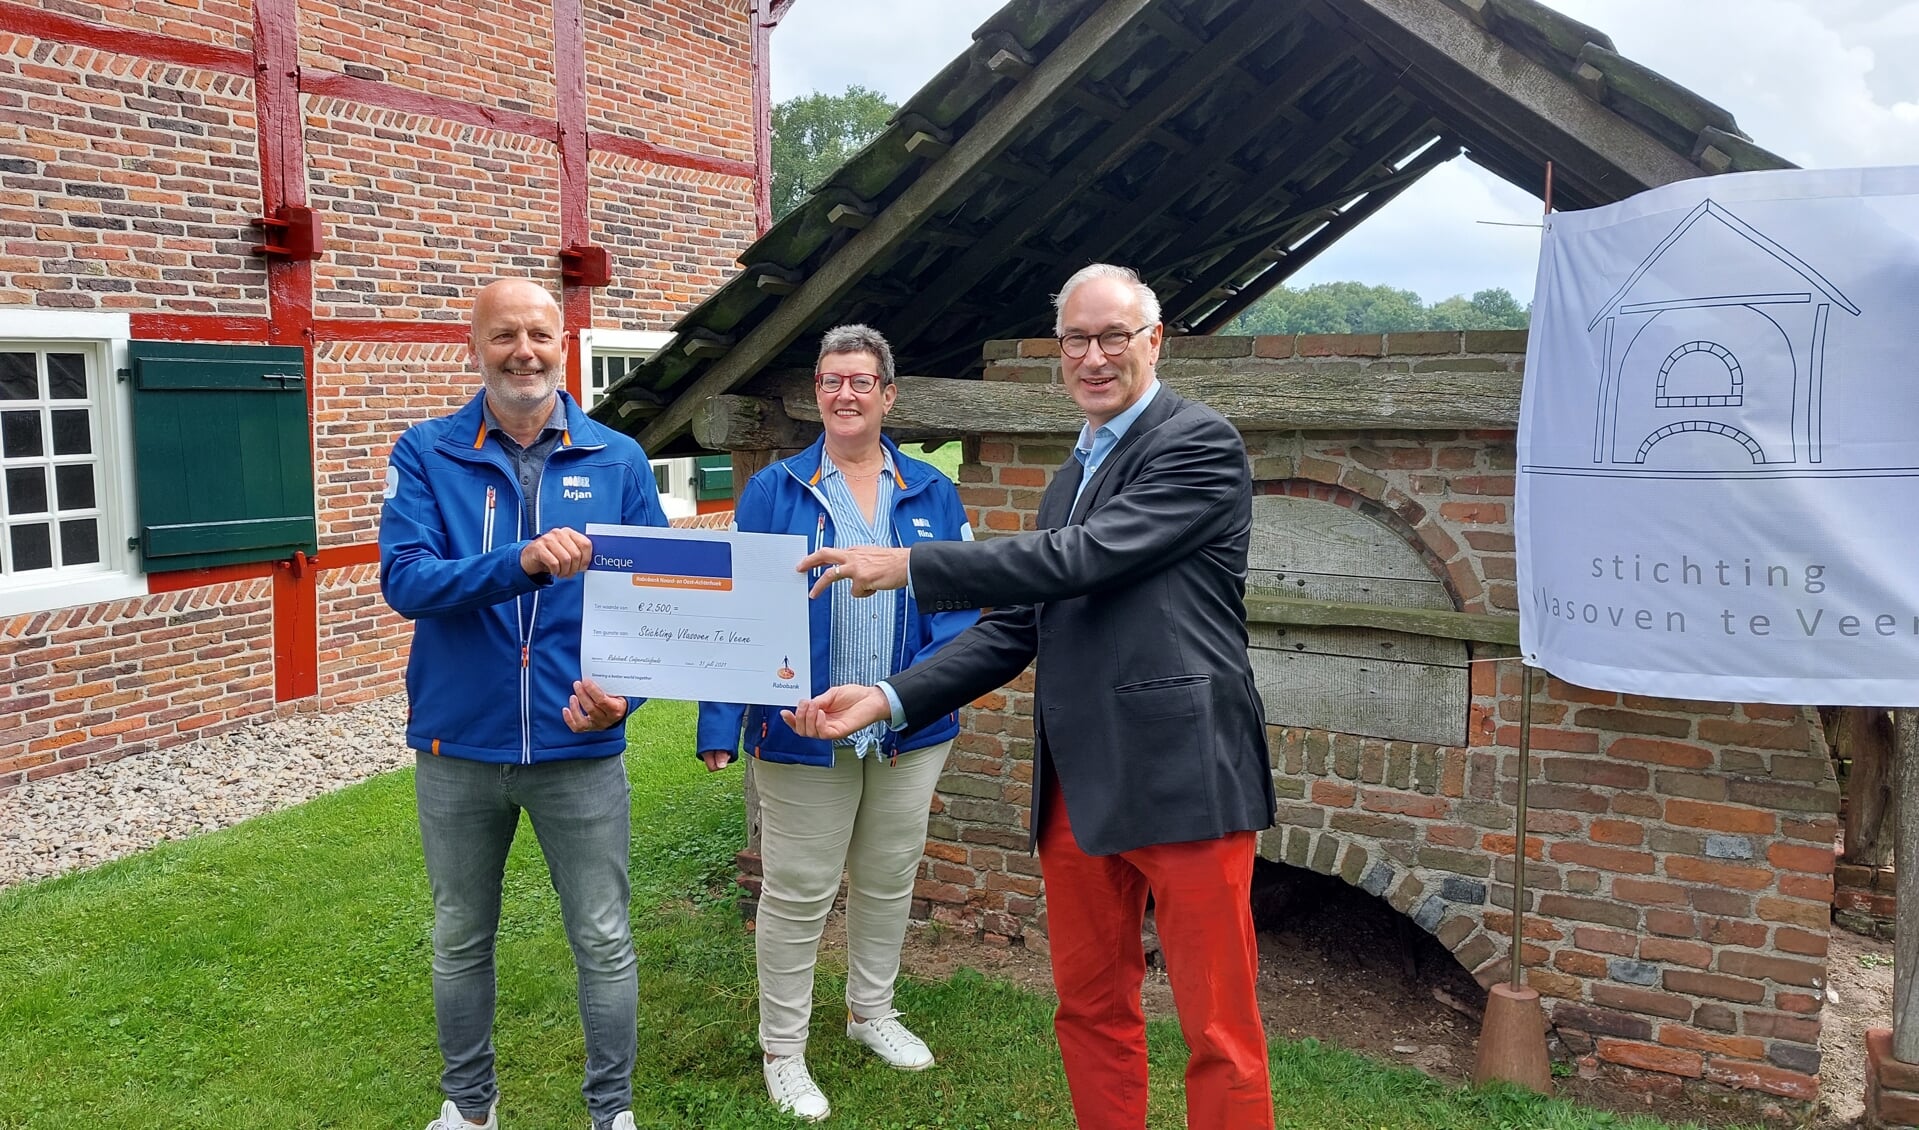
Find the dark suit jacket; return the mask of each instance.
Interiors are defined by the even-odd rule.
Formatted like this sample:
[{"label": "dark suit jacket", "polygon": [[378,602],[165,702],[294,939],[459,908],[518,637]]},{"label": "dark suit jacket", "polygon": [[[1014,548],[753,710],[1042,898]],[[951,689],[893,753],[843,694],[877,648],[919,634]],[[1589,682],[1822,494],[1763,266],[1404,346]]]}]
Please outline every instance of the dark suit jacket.
[{"label": "dark suit jacket", "polygon": [[[1196,841],[1272,824],[1275,804],[1262,710],[1248,661],[1244,593],[1251,518],[1250,476],[1243,442],[1219,414],[1164,387],[1101,465],[1075,507],[1081,464],[1071,458],[1054,477],[1039,506],[1039,531],[975,543],[945,542],[913,546],[911,569],[915,597],[928,610],[992,606],[992,611],[935,656],[889,679],[909,720],[937,716],[1011,680],[1037,656],[1035,726],[1039,754],[1057,773],[1076,841],[1089,854],[1112,854],[1150,844]],[[1039,813],[1044,772],[1035,773],[1033,811]]]}]

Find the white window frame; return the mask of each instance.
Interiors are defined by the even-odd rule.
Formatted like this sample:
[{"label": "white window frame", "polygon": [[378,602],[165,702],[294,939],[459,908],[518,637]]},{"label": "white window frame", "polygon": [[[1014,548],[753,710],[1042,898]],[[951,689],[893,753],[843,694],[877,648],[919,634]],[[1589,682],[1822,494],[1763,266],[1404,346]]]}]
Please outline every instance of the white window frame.
[{"label": "white window frame", "polygon": [[673,336],[669,331],[643,331],[600,329],[585,329],[580,334],[580,367],[582,386],[581,405],[589,411],[596,405],[599,390],[593,389],[593,358],[596,350],[608,355],[633,356],[649,356],[665,345]]},{"label": "white window frame", "polygon": [[129,367],[130,314],[52,310],[0,305],[0,344],[17,342],[27,347],[69,346],[92,353],[98,379],[94,390],[95,428],[99,459],[95,501],[99,508],[101,563],[84,571],[55,575],[0,578],[0,616],[10,616],[142,596],[149,592],[137,553],[128,546],[138,533],[134,482],[131,399],[118,374]]},{"label": "white window frame", "polygon": [[[581,333],[581,358],[582,404],[590,410],[598,400],[597,391],[592,387],[594,353],[597,348],[603,355],[648,356],[668,343],[674,335],[665,331],[645,331],[590,329]],[[661,496],[661,503],[669,518],[689,517],[697,513],[697,494],[693,485],[695,466],[693,458],[651,459],[657,477],[663,477],[670,487]]]}]

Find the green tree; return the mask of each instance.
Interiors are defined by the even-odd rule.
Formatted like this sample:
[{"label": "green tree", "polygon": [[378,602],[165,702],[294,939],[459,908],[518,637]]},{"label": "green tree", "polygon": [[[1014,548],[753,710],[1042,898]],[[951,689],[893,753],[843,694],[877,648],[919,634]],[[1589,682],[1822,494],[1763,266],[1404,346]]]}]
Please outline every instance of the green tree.
[{"label": "green tree", "polygon": [[897,108],[883,94],[852,84],[841,95],[815,92],[779,102],[772,111],[772,211],[775,221],[793,210],[837,168],[881,132]]},{"label": "green tree", "polygon": [[1229,334],[1276,334],[1390,332],[1424,328],[1426,309],[1417,293],[1385,286],[1369,286],[1356,282],[1319,283],[1302,289],[1281,286],[1268,293],[1233,320],[1222,332]]},{"label": "green tree", "polygon": [[1489,330],[1522,329],[1529,325],[1529,309],[1521,306],[1510,292],[1501,287],[1475,292],[1470,299],[1456,295],[1433,305],[1428,312],[1428,329]]},{"label": "green tree", "polygon": [[1504,288],[1481,289],[1469,299],[1458,295],[1427,307],[1417,293],[1382,285],[1372,286],[1350,281],[1317,284],[1304,288],[1278,287],[1251,305],[1221,331],[1227,334],[1372,333],[1408,332],[1429,329],[1518,329],[1527,327],[1530,313]]}]

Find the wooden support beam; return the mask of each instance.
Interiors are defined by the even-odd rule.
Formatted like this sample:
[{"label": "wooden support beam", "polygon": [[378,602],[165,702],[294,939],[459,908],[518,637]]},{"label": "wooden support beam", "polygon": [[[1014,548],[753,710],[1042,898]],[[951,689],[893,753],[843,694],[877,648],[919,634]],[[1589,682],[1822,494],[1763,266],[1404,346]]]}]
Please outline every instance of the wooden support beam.
[{"label": "wooden support beam", "polygon": [[989,174],[1014,183],[1030,186],[1037,186],[1047,184],[1049,178],[1045,170],[1022,160],[1011,154],[1007,154],[989,164],[985,170]]},{"label": "wooden support beam", "polygon": [[1894,725],[1890,714],[1881,708],[1849,706],[1822,709],[1822,714],[1830,715],[1829,739],[1838,757],[1848,762],[1842,862],[1876,868],[1893,863],[1895,812],[1893,782],[1895,755]]},{"label": "wooden support beam", "polygon": [[1128,28],[1156,0],[1108,0],[1076,27],[1017,87],[999,99],[956,143],[864,228],[855,235],[722,358],[693,381],[638,437],[647,450],[663,450],[687,428],[699,404],[709,397],[733,391],[800,336],[823,311],[899,247],[923,218],[933,214],[979,170],[999,156],[1031,120],[1031,115],[1074,85],[1086,72],[1101,49]]},{"label": "wooden support beam", "polygon": [[827,213],[827,222],[832,225],[861,231],[873,221],[871,211],[848,203],[834,204]]},{"label": "wooden support beam", "polygon": [[1519,617],[1291,597],[1271,590],[1249,587],[1245,597],[1248,621],[1293,626],[1371,628],[1414,635],[1500,645],[1517,649],[1519,642]]},{"label": "wooden support beam", "polygon": [[817,422],[811,426],[788,415],[778,400],[730,394],[711,398],[703,404],[692,422],[692,433],[696,441],[708,449],[733,452],[806,447],[821,431]]},{"label": "wooden support beam", "polygon": [[[1161,378],[1174,391],[1212,406],[1243,432],[1516,429],[1522,379],[1518,373],[1467,371],[1368,374],[1363,378],[1329,374],[1306,367],[1280,368],[1276,364],[1243,370],[1225,367],[1197,375],[1181,374]],[[900,392],[887,429],[930,438],[976,434],[1055,435],[1075,433],[1084,419],[1063,385],[906,376],[899,379]],[[771,382],[767,391],[782,401],[787,417],[817,423],[819,415],[809,379],[798,375]],[[723,448],[728,434],[717,430],[701,442]],[[727,411],[717,410],[714,419],[731,419]]]},{"label": "wooden support beam", "polygon": [[1205,39],[1188,28],[1174,17],[1167,8],[1158,8],[1148,13],[1145,22],[1159,37],[1168,41],[1177,49],[1189,54],[1201,49],[1206,43]]},{"label": "wooden support beam", "polygon": [[[1390,122],[1376,139],[1317,181],[1282,193],[1282,208],[1308,193],[1323,194],[1342,192],[1379,176],[1381,166],[1431,140],[1438,131],[1416,112]],[[1199,271],[1184,287],[1170,297],[1161,291],[1163,316],[1168,323],[1194,320],[1194,316],[1212,307],[1217,289],[1247,274],[1249,269],[1277,240],[1255,236],[1220,254],[1215,262]],[[1156,264],[1150,270],[1149,282],[1165,277],[1170,271]]]},{"label": "wooden support beam", "polygon": [[944,155],[952,146],[929,132],[914,132],[905,142],[905,150],[913,156],[931,160]]},{"label": "wooden support beam", "polygon": [[1487,32],[1454,8],[1424,0],[1325,0],[1326,7],[1381,44],[1381,51],[1404,60],[1411,69],[1431,78],[1431,89],[1450,94],[1432,103],[1435,114],[1471,105],[1507,124],[1507,132],[1522,132],[1539,152],[1553,154],[1559,166],[1574,169],[1586,182],[1610,184],[1606,199],[1619,199],[1643,189],[1700,175],[1701,170],[1648,132],[1583,95],[1574,83]]},{"label": "wooden support beam", "polygon": [[1376,189],[1301,243],[1278,254],[1272,267],[1244,281],[1241,290],[1192,324],[1193,332],[1201,334],[1216,333],[1235,317],[1286,278],[1296,273],[1360,224],[1385,207],[1443,160],[1420,167],[1417,175]]},{"label": "wooden support beam", "polygon": [[1459,147],[1443,138],[1403,168],[1392,172],[1381,171],[1374,180],[1341,186],[1292,203],[1280,217],[1197,249],[1164,269],[1176,270],[1188,264],[1200,262],[1240,245],[1264,242],[1269,247],[1290,231],[1315,218],[1331,218],[1325,215],[1357,197],[1417,178],[1437,165],[1460,155]]},{"label": "wooden support beam", "polygon": [[961,255],[935,278],[926,281],[924,295],[883,327],[893,340],[910,341],[943,314],[948,297],[971,290],[999,266],[1005,247],[1025,243],[1131,153],[1133,147],[1204,92],[1209,81],[1231,69],[1284,25],[1286,15],[1271,4],[1252,3],[1199,52],[1177,65],[1145,96],[1064,164],[1046,185],[1037,188],[993,226],[977,247]]},{"label": "wooden support beam", "polygon": [[[1305,40],[1314,46],[1298,52],[1313,56],[1287,71],[1281,83],[1252,100],[1243,113],[1222,118],[1196,152],[1184,160],[1169,160],[1135,193],[1132,202],[1112,209],[1073,247],[1059,257],[1061,263],[1075,265],[1108,260],[1116,250],[1153,224],[1168,224],[1183,237],[1186,226],[1166,214],[1192,183],[1194,169],[1210,170],[1209,175],[1230,180],[1239,170],[1228,160],[1282,117],[1318,126],[1294,108],[1295,103],[1353,60],[1351,49],[1326,50],[1315,35]],[[989,340],[1024,337],[1052,324],[1048,298],[1064,279],[1051,278],[1039,281],[1016,298],[1001,304],[1000,316],[982,336]],[[978,348],[970,341],[930,359],[940,366]],[[1275,162],[1282,168],[1289,167],[1290,148]],[[1270,177],[1241,177],[1233,183],[1254,179],[1270,185]]]}]

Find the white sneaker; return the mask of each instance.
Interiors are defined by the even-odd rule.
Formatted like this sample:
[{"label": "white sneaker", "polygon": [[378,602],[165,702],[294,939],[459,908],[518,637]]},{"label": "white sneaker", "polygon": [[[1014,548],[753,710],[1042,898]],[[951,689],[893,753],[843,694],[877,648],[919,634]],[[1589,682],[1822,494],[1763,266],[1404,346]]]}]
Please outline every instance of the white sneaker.
[{"label": "white sneaker", "polygon": [[623,1111],[617,1115],[608,1126],[608,1130],[636,1130],[636,1124],[633,1114],[629,1111]]},{"label": "white sneaker", "polygon": [[779,1110],[807,1121],[817,1122],[826,1118],[830,1110],[827,1099],[811,1077],[802,1054],[776,1057],[763,1062],[763,1071],[770,1096]]},{"label": "white sneaker", "polygon": [[934,1065],[934,1058],[925,1042],[909,1030],[897,1018],[898,1012],[891,1011],[859,1023],[849,1011],[846,1031],[848,1037],[868,1047],[893,1068],[909,1071],[923,1070]]},{"label": "white sneaker", "polygon": [[490,1106],[485,1123],[472,1123],[461,1113],[452,1101],[448,1100],[443,1103],[439,1116],[427,1125],[426,1130],[472,1130],[475,1126],[482,1130],[499,1130],[499,1123],[497,1117],[497,1102]]}]

